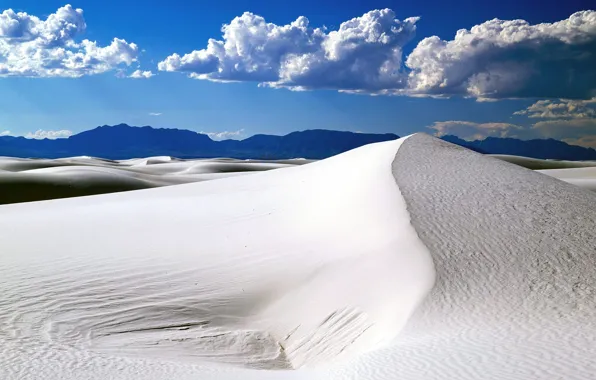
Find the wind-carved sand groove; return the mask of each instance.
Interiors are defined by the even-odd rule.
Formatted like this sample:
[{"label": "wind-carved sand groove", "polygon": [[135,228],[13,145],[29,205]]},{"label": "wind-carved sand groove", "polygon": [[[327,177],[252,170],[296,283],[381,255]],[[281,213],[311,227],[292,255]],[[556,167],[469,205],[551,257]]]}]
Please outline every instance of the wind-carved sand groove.
[{"label": "wind-carved sand groove", "polygon": [[[400,147],[393,164],[393,172],[410,214],[413,225],[433,256],[437,278],[434,288],[392,346],[359,359],[360,371],[346,370],[346,378],[361,379],[378,378],[440,380],[515,379],[594,379],[596,375],[596,245],[596,194],[535,172],[481,155],[423,134],[410,136]],[[371,365],[383,374],[370,375]]]}]

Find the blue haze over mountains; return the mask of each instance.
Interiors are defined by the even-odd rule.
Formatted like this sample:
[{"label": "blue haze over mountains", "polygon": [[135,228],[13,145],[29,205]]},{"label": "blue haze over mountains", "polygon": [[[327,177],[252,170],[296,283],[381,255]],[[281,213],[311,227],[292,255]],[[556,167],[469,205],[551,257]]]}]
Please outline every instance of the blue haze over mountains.
[{"label": "blue haze over mountains", "polygon": [[[282,159],[295,158],[322,159],[371,143],[397,139],[396,134],[374,134],[321,130],[309,130],[291,133],[285,136],[265,135],[255,135],[243,140],[231,140],[215,141],[206,135],[187,130],[173,129],[156,129],[148,126],[142,127],[132,127],[125,124],[112,126],[102,126],[66,138],[53,140],[46,139],[42,140],[29,139],[22,137],[0,136],[0,155],[16,157],[47,158],[55,158],[84,155],[113,159],[122,159],[165,155],[183,158],[204,158],[225,157],[245,159]],[[442,136],[443,140],[483,153],[492,154],[507,154],[546,159],[585,160],[596,160],[596,150],[567,144],[554,139],[528,140],[490,137],[484,140],[466,141],[454,136]]]}]

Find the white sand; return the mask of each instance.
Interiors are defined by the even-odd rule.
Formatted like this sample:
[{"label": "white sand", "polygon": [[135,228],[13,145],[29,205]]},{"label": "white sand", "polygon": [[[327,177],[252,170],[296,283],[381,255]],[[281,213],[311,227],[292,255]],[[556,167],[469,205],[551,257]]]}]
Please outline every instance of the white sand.
[{"label": "white sand", "polygon": [[495,158],[534,170],[560,169],[571,168],[596,167],[596,161],[576,161],[562,160],[544,159],[540,159],[510,155],[501,155],[493,154],[488,156]]},{"label": "white sand", "polygon": [[245,368],[283,369],[323,367],[390,343],[432,286],[434,278],[432,259],[409,223],[405,205],[391,173],[391,163],[402,140],[363,147],[336,157],[304,166],[215,181],[100,196],[0,206],[0,244],[3,254],[0,266],[0,290],[4,297],[0,307],[0,356],[6,364],[0,367],[0,378],[87,379],[122,379],[239,378],[326,376],[323,372],[295,371],[256,371]]},{"label": "white sand", "polygon": [[583,167],[581,168],[559,169],[541,170],[537,171],[539,172],[561,180],[574,185],[596,192],[596,167]]},{"label": "white sand", "polygon": [[215,174],[219,174],[223,177],[237,173],[262,171],[305,164],[313,161],[300,159],[271,161],[224,159],[201,159],[183,160],[167,156],[115,161],[92,157],[82,156],[69,158],[53,159],[27,159],[8,157],[0,157],[0,175],[12,174],[33,177],[34,175],[45,176],[51,181],[51,175],[69,176],[74,179],[83,181],[87,179],[91,180],[100,173],[117,177],[141,179],[152,185],[158,186],[199,181],[213,178]]},{"label": "white sand", "polygon": [[424,135],[414,135],[399,149],[394,166],[394,173],[417,231],[432,253],[437,274],[437,282],[430,295],[412,318],[394,347],[360,359],[365,374],[372,361],[380,368],[392,368],[385,378],[404,379],[455,379],[459,380],[496,379],[593,379],[596,372],[596,213],[596,194],[541,174],[469,151]]},{"label": "white sand", "polygon": [[214,181],[91,197],[0,206],[0,379],[392,379],[470,379],[593,379],[596,367],[596,194],[553,178],[419,134],[405,139],[371,145],[309,165]]},{"label": "white sand", "polygon": [[205,181],[300,165],[311,162],[303,159],[276,161],[255,161],[227,159],[183,160],[166,156],[116,161],[84,156],[59,159],[25,159],[6,157],[0,157],[0,204],[107,193]]}]

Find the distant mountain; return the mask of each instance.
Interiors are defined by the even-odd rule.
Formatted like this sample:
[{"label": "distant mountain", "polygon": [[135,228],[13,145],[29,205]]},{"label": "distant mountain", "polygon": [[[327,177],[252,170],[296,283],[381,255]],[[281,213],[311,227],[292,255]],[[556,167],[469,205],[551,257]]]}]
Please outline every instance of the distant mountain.
[{"label": "distant mountain", "polygon": [[503,138],[489,137],[483,140],[467,141],[452,135],[442,136],[443,140],[483,153],[490,154],[501,154],[521,156],[533,158],[544,159],[573,160],[596,160],[596,151],[595,149],[572,145],[566,143],[555,139],[544,139],[522,140],[511,138]]},{"label": "distant mountain", "polygon": [[284,136],[256,135],[241,141],[234,140],[214,141],[206,135],[187,130],[171,129],[158,129],[150,127],[132,127],[125,124],[111,126],[103,126],[74,135],[64,139],[48,140],[37,140],[20,137],[0,136],[0,155],[16,157],[33,157],[54,158],[84,155],[94,156],[111,159],[119,159],[165,155],[183,158],[202,158],[221,157],[267,159],[301,158],[318,159],[329,157],[366,144],[397,139],[396,134],[370,134],[324,130],[309,130],[291,133]]},{"label": "distant mountain", "polygon": [[306,158],[319,159],[328,157],[371,143],[398,139],[396,134],[370,134],[324,130],[307,130],[299,132],[293,132],[285,136],[255,135],[242,141],[228,140],[220,142],[225,148],[226,155],[233,157],[257,157],[265,159],[288,158]]},{"label": "distant mountain", "polygon": [[[243,140],[214,141],[206,135],[187,130],[173,129],[160,129],[149,127],[134,127],[123,124],[112,126],[102,126],[62,139],[51,140],[47,139],[41,140],[29,139],[22,137],[0,136],[0,156],[52,158],[86,155],[114,159],[167,155],[182,158],[205,158],[220,157],[264,159],[280,159],[295,158],[322,159],[371,143],[397,139],[396,134],[371,134],[323,130],[309,130],[291,133],[284,136],[258,134]],[[561,141],[551,139],[543,140],[520,140],[509,138],[496,138],[490,137],[484,140],[467,141],[451,135],[442,136],[443,140],[483,153],[492,154],[505,154],[544,159],[583,160],[596,160],[596,150],[567,144]]]}]

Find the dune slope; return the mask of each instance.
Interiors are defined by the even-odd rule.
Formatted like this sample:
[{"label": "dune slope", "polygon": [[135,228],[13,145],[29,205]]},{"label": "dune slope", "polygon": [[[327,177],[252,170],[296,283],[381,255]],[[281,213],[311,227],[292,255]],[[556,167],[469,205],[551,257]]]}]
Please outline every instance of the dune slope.
[{"label": "dune slope", "polygon": [[401,146],[393,165],[393,171],[418,234],[432,253],[437,276],[433,290],[402,333],[397,345],[362,360],[363,374],[368,373],[371,362],[390,373],[385,378],[428,379],[592,379],[596,371],[596,304],[596,197],[593,193],[529,170],[487,157],[419,133],[411,137]]},{"label": "dune slope", "polygon": [[0,355],[6,365],[0,366],[0,378],[87,379],[190,378],[305,376],[305,372],[249,371],[254,368],[285,370],[325,366],[390,343],[433,285],[434,273],[431,257],[411,226],[405,205],[391,173],[391,163],[402,140],[363,147],[330,159],[303,166],[214,181],[99,196],[0,206],[2,261],[0,265],[0,325]]}]

